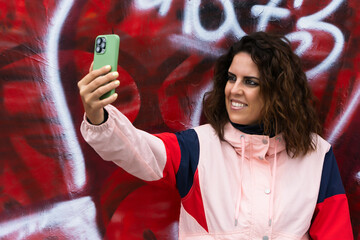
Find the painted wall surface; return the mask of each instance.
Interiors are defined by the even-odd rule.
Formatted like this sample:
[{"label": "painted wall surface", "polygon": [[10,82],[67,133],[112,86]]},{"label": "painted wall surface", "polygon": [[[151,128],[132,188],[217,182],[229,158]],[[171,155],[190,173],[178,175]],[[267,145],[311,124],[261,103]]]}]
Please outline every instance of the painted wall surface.
[{"label": "painted wall surface", "polygon": [[259,30],[285,33],[293,43],[296,53],[301,56],[312,88],[319,100],[319,110],[325,129],[324,135],[333,145],[348,197],[355,239],[359,239],[360,221],[360,27],[360,0],[251,0],[247,1],[153,0],[24,0],[11,1],[0,0],[0,220],[0,239],[177,239],[179,200],[177,193],[158,183],[149,184],[129,175],[111,163],[102,161],[80,136],[79,127],[84,114],[76,83],[87,73],[92,60],[93,42],[97,35],[114,32],[121,37],[119,64],[121,86],[118,90],[119,98],[114,105],[125,113],[138,128],[154,133],[165,131],[174,132],[204,123],[201,111],[201,98],[210,87],[214,61],[233,42],[245,34]]}]

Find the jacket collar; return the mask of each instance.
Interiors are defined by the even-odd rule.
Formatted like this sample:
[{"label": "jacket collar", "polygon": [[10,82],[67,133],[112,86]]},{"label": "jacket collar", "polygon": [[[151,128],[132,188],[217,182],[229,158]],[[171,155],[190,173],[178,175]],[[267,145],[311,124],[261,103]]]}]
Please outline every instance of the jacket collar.
[{"label": "jacket collar", "polygon": [[[285,150],[285,143],[281,134],[271,137],[265,135],[251,134],[243,132],[236,128],[229,122],[224,127],[224,139],[235,149],[238,154],[241,154],[242,147],[246,148],[245,149],[245,158],[249,159],[255,157],[261,160],[267,157],[275,154],[275,148],[277,153],[281,152]],[[241,138],[245,138],[245,145],[242,144]]]},{"label": "jacket collar", "polygon": [[[266,135],[264,132],[264,128],[263,124],[246,125],[242,125],[240,124],[234,123],[230,121],[231,125],[235,128],[239,130],[244,133],[254,135]],[[268,136],[273,137],[276,135],[273,133],[272,133]]]}]

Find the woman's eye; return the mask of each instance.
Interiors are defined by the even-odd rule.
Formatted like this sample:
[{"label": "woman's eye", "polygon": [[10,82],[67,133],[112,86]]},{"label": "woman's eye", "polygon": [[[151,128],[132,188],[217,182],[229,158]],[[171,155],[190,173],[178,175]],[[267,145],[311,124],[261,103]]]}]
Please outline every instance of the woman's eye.
[{"label": "woman's eye", "polygon": [[249,79],[245,79],[244,81],[246,85],[254,86],[258,86],[259,84],[259,83],[253,80]]},{"label": "woman's eye", "polygon": [[227,78],[228,82],[229,81],[235,82],[236,81],[236,77],[231,75],[228,75]]}]

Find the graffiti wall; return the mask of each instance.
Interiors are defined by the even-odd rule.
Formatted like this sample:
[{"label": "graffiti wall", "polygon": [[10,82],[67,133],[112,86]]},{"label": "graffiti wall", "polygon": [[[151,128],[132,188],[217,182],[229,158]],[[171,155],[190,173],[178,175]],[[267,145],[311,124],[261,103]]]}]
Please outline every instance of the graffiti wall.
[{"label": "graffiti wall", "polygon": [[360,2],[356,0],[236,0],[232,1],[186,0],[29,0],[10,1],[0,0],[0,235],[0,239],[177,239],[179,200],[177,193],[158,183],[146,183],[129,175],[111,163],[102,161],[80,136],[79,127],[83,117],[83,111],[76,83],[88,72],[91,61],[95,37],[100,34],[117,33],[121,38],[118,68],[122,86],[118,89],[119,97],[115,104],[138,128],[154,133],[165,131],[174,132],[204,123],[201,106],[202,95],[210,89],[214,61],[234,41],[247,33],[260,30],[285,34],[291,41],[297,54],[301,56],[311,86],[319,101],[319,111],[324,128],[324,136],[333,146],[348,197],[355,239],[359,239],[360,221],[360,56]]}]

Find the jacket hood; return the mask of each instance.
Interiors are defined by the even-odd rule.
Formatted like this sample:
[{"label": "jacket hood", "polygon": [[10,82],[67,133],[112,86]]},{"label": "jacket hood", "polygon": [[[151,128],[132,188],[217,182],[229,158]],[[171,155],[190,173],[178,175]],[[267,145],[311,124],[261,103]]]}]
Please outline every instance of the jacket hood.
[{"label": "jacket hood", "polygon": [[234,148],[238,154],[241,154],[242,149],[243,145],[241,139],[241,138],[245,138],[245,158],[248,159],[255,156],[261,160],[269,156],[275,155],[275,148],[277,153],[277,154],[283,151],[285,151],[286,147],[283,138],[282,134],[279,134],[271,138],[269,136],[263,135],[248,134],[241,131],[237,129],[229,122],[224,127],[224,140],[230,144]]}]

